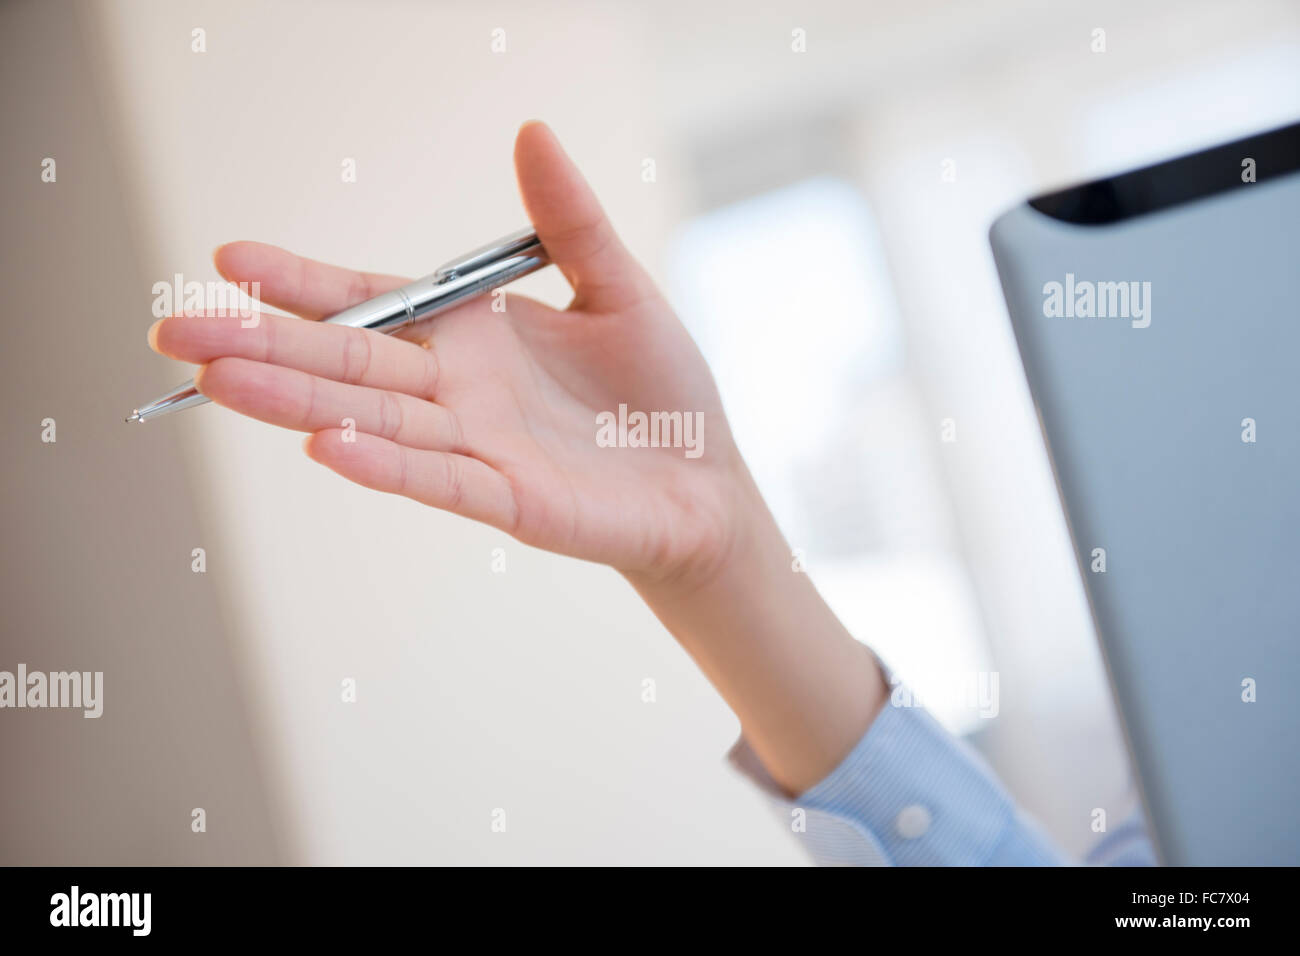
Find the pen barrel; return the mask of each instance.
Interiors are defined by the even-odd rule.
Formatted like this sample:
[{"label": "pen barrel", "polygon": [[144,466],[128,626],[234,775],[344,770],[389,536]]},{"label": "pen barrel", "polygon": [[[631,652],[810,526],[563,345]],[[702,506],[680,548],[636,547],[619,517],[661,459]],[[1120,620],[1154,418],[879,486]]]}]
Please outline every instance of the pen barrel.
[{"label": "pen barrel", "polygon": [[418,321],[452,308],[467,300],[481,296],[546,266],[550,262],[539,243],[524,254],[507,257],[477,269],[446,278],[439,273],[423,278],[398,290],[406,295],[412,305],[412,321]]},{"label": "pen barrel", "polygon": [[384,332],[391,332],[411,322],[411,311],[409,299],[406,295],[403,287],[383,294],[346,309],[324,320],[327,323]]},{"label": "pen barrel", "polygon": [[435,273],[347,309],[325,320],[330,323],[388,333],[451,309],[468,300],[478,297],[547,265],[549,260],[540,244],[536,244],[523,253],[496,261],[462,274]]}]

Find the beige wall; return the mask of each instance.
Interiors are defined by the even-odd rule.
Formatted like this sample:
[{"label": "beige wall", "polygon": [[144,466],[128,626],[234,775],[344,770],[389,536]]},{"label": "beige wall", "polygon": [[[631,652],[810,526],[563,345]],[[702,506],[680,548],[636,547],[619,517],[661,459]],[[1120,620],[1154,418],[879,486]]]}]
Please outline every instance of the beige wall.
[{"label": "beige wall", "polygon": [[[189,459],[176,443],[131,430],[121,420],[143,393],[164,386],[170,375],[147,355],[142,336],[150,298],[106,126],[79,24],[68,4],[27,2],[0,6],[0,98],[4,115],[0,284],[5,291],[0,377],[5,413],[0,418],[4,464],[0,670],[103,671],[103,715],[94,720],[67,709],[0,711],[0,864],[92,864],[265,863],[284,859],[279,834],[272,825],[259,759],[263,755],[245,711],[245,684],[237,677],[217,575],[191,572],[191,549],[205,544]],[[206,810],[207,833],[191,832],[191,811]],[[56,182],[41,182],[42,160],[55,159]],[[43,443],[41,421],[55,419],[55,443]]]}]

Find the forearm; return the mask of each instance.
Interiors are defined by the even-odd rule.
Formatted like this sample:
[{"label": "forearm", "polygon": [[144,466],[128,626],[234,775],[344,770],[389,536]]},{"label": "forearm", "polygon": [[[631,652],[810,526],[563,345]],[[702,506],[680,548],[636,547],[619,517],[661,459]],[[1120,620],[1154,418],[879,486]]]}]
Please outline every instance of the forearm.
[{"label": "forearm", "polygon": [[838,765],[870,726],[889,694],[875,658],[848,633],[817,592],[807,574],[793,570],[791,551],[746,473],[740,501],[740,530],[725,564],[703,584],[669,583],[627,576],[649,606],[692,657],[739,718],[746,739],[772,778],[790,794],[797,794],[815,784]]}]

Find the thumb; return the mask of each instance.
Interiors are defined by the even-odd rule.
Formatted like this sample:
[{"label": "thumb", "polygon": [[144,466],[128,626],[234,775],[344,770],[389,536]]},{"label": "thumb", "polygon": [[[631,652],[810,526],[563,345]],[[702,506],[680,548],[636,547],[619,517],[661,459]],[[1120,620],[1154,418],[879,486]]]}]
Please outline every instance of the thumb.
[{"label": "thumb", "polygon": [[516,137],[514,159],[518,182],[525,209],[552,262],[559,267],[574,289],[573,309],[607,313],[624,309],[655,294],[653,282],[622,244],[591,189],[548,126],[535,120],[522,125]]}]

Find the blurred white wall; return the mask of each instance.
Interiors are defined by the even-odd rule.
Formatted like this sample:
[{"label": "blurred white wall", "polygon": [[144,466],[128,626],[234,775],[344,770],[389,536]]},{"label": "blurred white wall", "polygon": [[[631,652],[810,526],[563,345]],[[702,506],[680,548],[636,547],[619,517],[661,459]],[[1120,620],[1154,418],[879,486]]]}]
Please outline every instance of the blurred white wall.
[{"label": "blurred white wall", "polygon": [[[271,241],[316,258],[387,272],[422,274],[454,253],[523,224],[509,157],[514,129],[530,116],[548,120],[588,175],[629,245],[661,277],[675,231],[706,206],[692,156],[729,135],[775,142],[786,120],[824,114],[851,132],[836,166],[856,178],[876,216],[904,323],[909,364],[934,427],[953,416],[960,439],[935,450],[1002,683],[1002,713],[980,740],[1019,797],[1073,850],[1088,842],[1087,809],[1124,800],[1125,766],[1068,546],[988,254],[986,229],[998,211],[1039,190],[1282,121],[1299,113],[1294,52],[1300,30],[1295,4],[1262,0],[1245,10],[1208,2],[1038,4],[1020,0],[909,3],[529,4],[130,2],[88,4],[85,20],[150,282],[173,275],[215,280],[209,250],[236,237]],[[185,448],[205,521],[210,582],[228,607],[278,817],[293,858],[308,863],[522,862],[779,863],[802,859],[758,797],[721,762],[737,724],[693,667],[613,571],[532,551],[466,521],[352,487],[299,454],[300,439],[213,407],[149,424],[147,441]],[[559,305],[567,294],[556,274],[529,278],[524,289]],[[122,336],[142,336],[150,321],[145,287],[138,316],[117,316]],[[657,679],[659,703],[640,703],[642,678]],[[340,702],[342,679],[358,680],[358,703]],[[807,53],[791,52],[791,30],[807,30]],[[505,548],[508,572],[492,574],[491,551]],[[1107,53],[1089,51],[1095,27],[1106,29]],[[507,811],[507,833],[490,832],[493,809]],[[357,183],[341,182],[343,159],[356,159]],[[642,181],[642,159],[656,159],[657,182]],[[955,160],[956,182],[941,182],[942,160]],[[194,29],[205,30],[206,53],[190,51]],[[490,50],[495,28],[505,30],[506,52]]]}]

